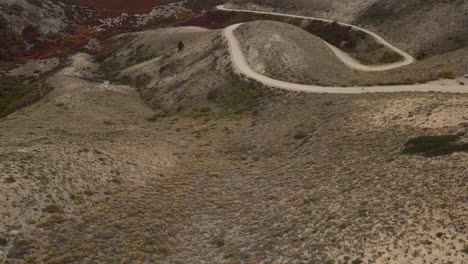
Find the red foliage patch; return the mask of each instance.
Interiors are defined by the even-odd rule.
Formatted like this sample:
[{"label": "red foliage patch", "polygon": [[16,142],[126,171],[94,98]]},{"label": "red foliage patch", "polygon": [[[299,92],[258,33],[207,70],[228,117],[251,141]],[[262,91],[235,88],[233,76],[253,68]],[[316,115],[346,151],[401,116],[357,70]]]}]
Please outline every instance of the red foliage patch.
[{"label": "red foliage patch", "polygon": [[[14,59],[23,55],[23,51],[25,50],[26,46],[25,42],[22,36],[11,30],[9,30],[7,25],[5,26],[0,26],[0,61],[9,61]],[[4,20],[3,22],[0,16],[0,24],[6,23]]]},{"label": "red foliage patch", "polygon": [[354,47],[356,44],[356,32],[352,30],[350,26],[342,26],[336,22],[330,23],[319,21],[311,21],[304,29],[309,32],[325,40],[331,44],[337,47],[348,48]]},{"label": "red foliage patch", "polygon": [[21,34],[24,40],[31,44],[33,44],[37,42],[41,35],[36,27],[32,25],[27,25],[23,30]]},{"label": "red foliage patch", "polygon": [[208,10],[215,7],[219,5],[225,4],[228,1],[226,0],[187,0],[186,4],[185,4],[187,7],[188,8],[195,12],[199,12],[203,10]]},{"label": "red foliage patch", "polygon": [[224,27],[229,20],[236,16],[236,13],[232,12],[216,11],[210,11],[200,16],[195,17],[182,23],[181,25],[184,26],[195,26],[213,29],[216,29]]},{"label": "red foliage patch", "polygon": [[[80,4],[91,8],[96,11],[94,19],[83,17],[85,20],[80,22],[87,24],[68,28],[69,37],[63,38],[63,36],[50,34],[42,36],[35,26],[31,25],[24,28],[21,34],[16,33],[10,29],[9,25],[7,20],[0,16],[0,66],[4,66],[16,63],[21,63],[33,58],[43,58],[51,56],[63,56],[83,49],[88,42],[92,38],[106,39],[121,33],[172,26],[190,25],[199,26],[210,28],[218,28],[227,23],[234,14],[229,12],[211,11],[205,13],[201,16],[201,11],[206,10],[212,10],[217,5],[227,2],[227,0],[187,0],[185,6],[194,12],[180,13],[178,17],[173,17],[155,20],[145,26],[139,27],[135,26],[135,17],[130,16],[123,20],[119,27],[106,29],[105,31],[97,32],[92,31],[87,25],[93,25],[98,17],[110,17],[119,15],[122,13],[134,14],[139,13],[147,13],[151,11],[153,7],[181,1],[179,0],[140,0],[136,1],[120,0],[53,0],[59,2],[61,1],[66,4]],[[98,52],[97,57],[103,57],[108,56],[111,52],[115,50],[117,45],[105,42],[103,50]],[[64,8],[69,17],[73,17],[75,13],[74,9],[70,8]],[[41,6],[42,2],[38,0],[28,0],[32,3]],[[26,51],[26,42],[33,45]],[[194,17],[197,13],[199,17]]]},{"label": "red foliage patch", "polygon": [[136,1],[122,0],[73,0],[79,4],[90,7],[99,9],[100,11],[108,13],[127,13],[132,14],[143,13],[147,13],[151,11],[153,7],[160,5],[164,5],[173,2],[178,2],[178,0],[140,0]]}]

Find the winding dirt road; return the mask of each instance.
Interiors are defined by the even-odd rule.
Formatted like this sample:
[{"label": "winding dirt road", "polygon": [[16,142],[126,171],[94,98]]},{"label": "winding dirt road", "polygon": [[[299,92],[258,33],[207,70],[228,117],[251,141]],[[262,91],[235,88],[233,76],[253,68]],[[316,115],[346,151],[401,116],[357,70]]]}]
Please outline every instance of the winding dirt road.
[{"label": "winding dirt road", "polygon": [[[268,77],[254,71],[249,65],[241,49],[240,44],[233,32],[243,23],[239,23],[230,26],[224,29],[223,33],[227,40],[232,61],[235,71],[259,82],[265,85],[278,88],[292,91],[296,91],[318,93],[357,94],[364,93],[393,92],[435,92],[458,93],[468,93],[468,86],[458,84],[456,80],[440,80],[423,84],[408,85],[378,86],[364,87],[360,86],[346,87],[335,87],[327,86],[307,85],[285,82]],[[400,67],[414,62],[413,58],[384,40],[383,38],[369,31],[362,29],[362,30],[371,34],[382,43],[393,49],[405,57],[404,61],[390,66],[390,64],[378,66],[365,66],[381,70],[383,67],[391,67],[389,69]],[[315,19],[306,17],[257,11],[247,11],[243,10],[227,9],[223,6],[218,6],[218,9],[222,10],[240,12],[245,12],[280,15],[310,19]],[[360,29],[360,28],[353,26],[355,28]],[[338,57],[343,60],[339,55]]]},{"label": "winding dirt road", "polygon": [[[341,50],[325,41],[324,41],[327,45],[340,60],[346,65],[350,68],[362,71],[384,71],[393,69],[408,65],[414,62],[415,60],[412,56],[396,47],[385,40],[385,39],[373,32],[360,27],[344,23],[339,22],[337,23],[341,25],[350,27],[355,30],[363,32],[369,35],[374,38],[377,42],[383,45],[397,53],[403,57],[403,60],[398,62],[387,64],[368,66],[370,65],[364,65]],[[225,5],[216,6],[218,10],[234,12],[254,13],[288,17],[310,20],[322,21],[331,23],[335,21],[310,17],[287,14],[261,11],[256,11],[236,9],[229,9],[224,6]]]}]

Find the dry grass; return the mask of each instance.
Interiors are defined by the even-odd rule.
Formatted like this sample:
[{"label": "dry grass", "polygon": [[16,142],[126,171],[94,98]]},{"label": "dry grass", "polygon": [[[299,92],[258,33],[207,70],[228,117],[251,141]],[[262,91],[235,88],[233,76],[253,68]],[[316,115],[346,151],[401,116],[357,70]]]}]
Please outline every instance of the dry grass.
[{"label": "dry grass", "polygon": [[[194,62],[195,71],[189,74],[180,69],[171,69],[178,74],[194,78],[179,86],[161,85],[151,90],[187,109],[152,118],[155,114],[131,87],[116,85],[106,90],[98,87],[82,66],[87,65],[85,56],[78,56],[72,65],[48,81],[57,88],[40,102],[8,117],[0,122],[0,182],[2,206],[0,235],[8,240],[7,263],[152,263],[271,262],[362,263],[402,263],[451,261],[460,264],[466,255],[466,188],[460,178],[466,171],[467,153],[459,152],[437,158],[401,154],[401,148],[407,140],[423,134],[434,135],[455,134],[464,120],[467,96],[454,94],[385,94],[343,95],[291,93],[253,85],[240,80],[213,94],[217,84],[229,84],[229,76],[219,74],[226,70],[223,51],[208,55],[208,50],[197,55],[204,63]],[[191,47],[186,47],[175,59],[188,58]],[[192,111],[196,105],[211,107],[209,111]],[[194,93],[181,99],[180,90]],[[213,68],[204,67],[213,61],[218,61]],[[12,176],[15,181],[3,181]]]}]

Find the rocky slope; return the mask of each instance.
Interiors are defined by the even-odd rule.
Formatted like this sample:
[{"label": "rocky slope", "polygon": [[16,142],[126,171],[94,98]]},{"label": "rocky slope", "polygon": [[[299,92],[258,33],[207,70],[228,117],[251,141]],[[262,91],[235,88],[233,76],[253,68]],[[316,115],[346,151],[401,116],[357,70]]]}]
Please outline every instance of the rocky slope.
[{"label": "rocky slope", "polygon": [[296,83],[306,83],[308,82],[333,84],[340,84],[347,80],[349,82],[353,76],[353,71],[343,64],[333,53],[320,38],[306,32],[297,27],[280,22],[258,21],[257,22],[247,23],[241,26],[237,31],[237,37],[241,42],[245,55],[252,69],[262,74],[276,79],[285,80]]},{"label": "rocky slope", "polygon": [[442,1],[427,1],[417,0],[407,1],[403,4],[396,0],[363,0],[350,2],[341,0],[327,1],[314,1],[292,0],[284,1],[262,0],[231,0],[230,5],[234,7],[251,8],[306,14],[360,25],[381,33],[393,43],[406,50],[422,58],[426,55],[441,53],[459,48],[467,45],[468,12],[467,14],[468,3],[462,0]]},{"label": "rocky slope", "polygon": [[[434,157],[401,153],[409,139],[421,136],[454,135],[459,141],[468,142],[468,94],[420,93],[346,95],[293,93],[264,87],[233,73],[226,41],[219,30],[185,27],[159,29],[118,35],[109,41],[115,45],[108,55],[96,58],[81,52],[69,58],[32,61],[3,74],[36,76],[53,90],[39,101],[0,120],[0,263],[310,263],[464,263],[468,252],[466,209],[468,202],[466,192],[468,152],[458,151]],[[244,25],[237,34],[248,54],[249,46],[258,51],[258,59],[271,64],[276,69],[287,66],[307,76],[344,70],[326,52],[318,39],[291,25],[262,21]],[[468,50],[464,48],[439,57],[433,56],[420,63],[376,77],[372,81],[382,81],[382,76],[405,76],[437,69],[451,63],[463,68]],[[327,69],[300,66],[290,62],[322,59]],[[285,56],[292,59],[278,63],[276,48],[285,49]]]},{"label": "rocky slope", "polygon": [[[159,58],[161,65],[178,62],[153,80],[162,81],[140,86],[148,105],[138,95],[135,87],[103,83],[104,73],[88,54],[75,55],[66,67],[48,80],[55,90],[37,104],[17,112],[0,122],[1,189],[0,258],[9,263],[93,263],[146,262],[150,263],[223,262],[290,262],[383,263],[462,262],[466,256],[466,194],[463,176],[468,153],[461,152],[434,158],[400,154],[405,142],[415,136],[460,133],[466,118],[468,96],[452,94],[380,94],[355,96],[291,93],[252,86],[240,78],[226,82],[230,72],[225,43],[216,39],[220,32],[187,32],[186,28],[175,35],[193,34],[184,51],[172,50],[173,42],[160,43],[160,47],[168,51]],[[151,101],[161,99],[182,107],[161,115],[161,107]],[[130,79],[139,75],[130,68],[123,71]],[[193,65],[194,71],[184,67],[185,63]],[[218,88],[217,93],[209,93],[208,88]],[[154,36],[170,32],[149,32]],[[148,71],[141,61],[142,73]]]},{"label": "rocky slope", "polygon": [[244,54],[251,68],[259,73],[276,79],[295,83],[308,84],[314,84],[326,86],[360,86],[391,84],[410,84],[418,82],[424,82],[440,78],[457,78],[468,69],[468,47],[459,49],[440,55],[436,55],[403,67],[383,72],[365,72],[352,70],[343,64],[329,49],[322,40],[298,27],[284,23],[268,21],[258,21],[244,24],[236,30],[235,35],[239,41]]}]

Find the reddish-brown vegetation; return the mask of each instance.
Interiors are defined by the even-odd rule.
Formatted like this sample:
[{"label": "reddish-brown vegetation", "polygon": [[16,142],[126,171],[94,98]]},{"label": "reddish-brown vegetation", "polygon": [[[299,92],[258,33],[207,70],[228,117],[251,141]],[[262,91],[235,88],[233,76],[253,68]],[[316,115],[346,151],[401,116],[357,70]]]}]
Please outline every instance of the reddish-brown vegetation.
[{"label": "reddish-brown vegetation", "polygon": [[1,16],[0,17],[0,61],[5,60],[5,61],[10,60],[22,55],[23,51],[26,47],[23,37],[15,32],[10,30],[9,27],[8,21]]},{"label": "reddish-brown vegetation", "polygon": [[[137,27],[133,16],[129,16],[123,21],[119,27],[108,28],[103,31],[97,32],[91,30],[88,24],[94,24],[93,20],[82,18],[86,21],[86,25],[79,25],[75,27],[67,27],[68,38],[61,34],[53,34],[41,35],[40,31],[33,25],[29,25],[24,28],[20,34],[11,30],[7,20],[0,16],[0,66],[5,66],[14,63],[21,63],[33,58],[43,58],[53,56],[62,56],[78,50],[82,50],[91,38],[97,38],[101,40],[107,39],[122,33],[170,26],[195,25],[211,28],[218,28],[227,23],[234,14],[226,12],[214,11],[212,9],[217,5],[225,3],[227,0],[209,0],[205,1],[189,0],[184,5],[194,12],[181,13],[176,17],[165,18],[152,21],[145,26]],[[99,17],[107,17],[115,15],[119,15],[123,12],[131,14],[134,13],[148,13],[154,6],[162,5],[179,1],[175,0],[144,0],[135,2],[120,0],[109,0],[105,1],[89,0],[64,0],[63,3],[68,4],[80,4],[92,8],[97,16],[95,20]],[[99,58],[107,56],[118,46],[110,40],[102,42],[103,48],[99,51],[89,51]],[[73,10],[69,8],[65,10],[72,17]],[[42,5],[40,1],[29,1],[39,6]],[[202,15],[199,13],[204,10],[210,10]]]},{"label": "reddish-brown vegetation", "polygon": [[114,14],[127,13],[132,14],[143,13],[147,13],[151,11],[153,7],[160,5],[164,5],[173,2],[179,2],[176,0],[140,0],[136,1],[120,0],[73,0],[77,3],[86,6],[98,9],[103,12],[109,14]]},{"label": "reddish-brown vegetation", "polygon": [[215,7],[215,6],[224,4],[228,1],[226,0],[202,0],[204,1],[196,0],[188,0],[185,5],[188,8],[195,12],[199,12],[203,10],[209,10]]},{"label": "reddish-brown vegetation", "polygon": [[[180,0],[141,0],[137,1],[119,0],[72,0],[77,3],[88,7],[95,8],[108,15],[113,13],[113,15],[123,13],[133,14],[142,13],[147,13],[151,11],[154,6],[164,5],[175,2],[180,2]],[[185,3],[187,7],[195,12],[209,9],[217,5],[225,4],[228,0],[189,0]]]},{"label": "reddish-brown vegetation", "polygon": [[36,27],[32,25],[27,25],[22,31],[21,35],[25,41],[31,44],[35,44],[39,39],[41,36],[41,35]]},{"label": "reddish-brown vegetation", "polygon": [[217,29],[226,26],[229,22],[231,20],[239,14],[237,14],[232,12],[216,11],[209,11],[200,16],[193,17],[193,18],[183,22],[182,25],[185,26],[195,26],[213,29]]},{"label": "reddish-brown vegetation", "polygon": [[330,23],[319,21],[311,21],[308,25],[304,27],[305,30],[325,40],[329,43],[337,47],[344,48],[351,48],[355,46],[360,33],[353,31],[351,27],[341,25],[336,22]]}]

